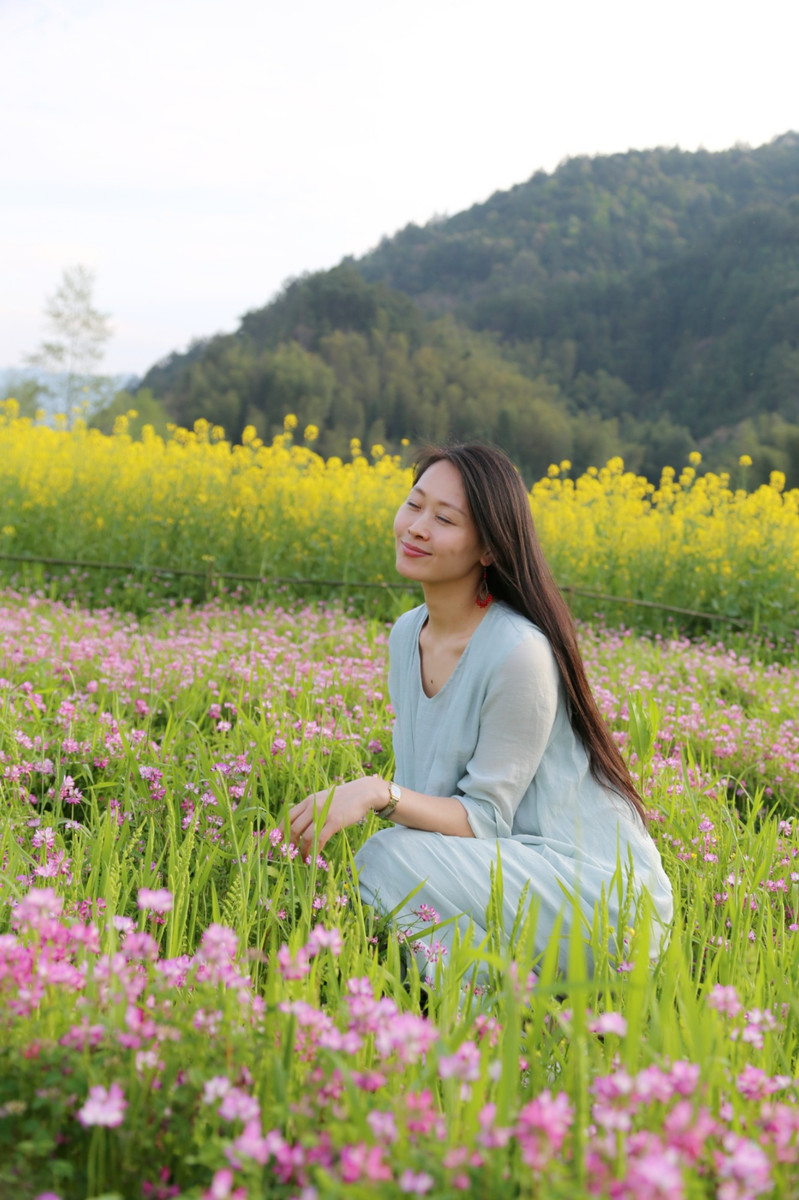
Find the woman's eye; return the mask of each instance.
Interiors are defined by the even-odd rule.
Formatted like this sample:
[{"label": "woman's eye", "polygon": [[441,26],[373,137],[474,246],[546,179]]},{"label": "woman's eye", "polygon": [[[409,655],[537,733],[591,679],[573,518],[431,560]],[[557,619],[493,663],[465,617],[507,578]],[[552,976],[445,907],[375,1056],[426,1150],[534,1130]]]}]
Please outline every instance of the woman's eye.
[{"label": "woman's eye", "polygon": [[406,500],[406,505],[412,509],[417,510],[419,509],[419,505],[411,500]]},{"label": "woman's eye", "polygon": [[437,519],[442,523],[448,524],[452,524],[452,523],[449,519],[442,515],[439,515]]}]

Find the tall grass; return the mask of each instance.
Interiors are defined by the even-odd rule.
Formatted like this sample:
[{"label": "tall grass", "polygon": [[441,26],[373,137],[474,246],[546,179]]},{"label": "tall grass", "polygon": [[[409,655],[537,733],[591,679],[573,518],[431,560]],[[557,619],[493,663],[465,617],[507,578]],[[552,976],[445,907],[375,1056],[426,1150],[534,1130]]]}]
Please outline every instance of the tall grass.
[{"label": "tall grass", "polygon": [[[599,912],[592,930],[572,936],[568,972],[558,974],[556,942],[534,954],[535,906],[522,910],[512,931],[499,929],[501,867],[485,945],[458,939],[430,982],[420,979],[408,941],[436,939],[435,923],[400,931],[362,907],[352,873],[352,854],[380,823],[373,816],[303,863],[286,841],[286,807],[307,793],[363,771],[391,772],[390,720],[385,684],[386,627],[325,609],[178,607],[140,624],[128,616],[80,610],[26,595],[6,594],[0,609],[0,769],[2,793],[0,908],[0,1193],[26,1198],[52,1191],[66,1200],[96,1197],[402,1196],[791,1196],[797,1187],[797,839],[792,818],[796,786],[784,764],[798,751],[795,720],[799,675],[795,668],[745,663],[720,646],[659,643],[583,630],[584,651],[602,705],[644,786],[656,837],[676,891],[675,929],[659,956],[645,903],[626,914],[613,939]],[[719,715],[738,711],[734,737],[716,737]]]}]

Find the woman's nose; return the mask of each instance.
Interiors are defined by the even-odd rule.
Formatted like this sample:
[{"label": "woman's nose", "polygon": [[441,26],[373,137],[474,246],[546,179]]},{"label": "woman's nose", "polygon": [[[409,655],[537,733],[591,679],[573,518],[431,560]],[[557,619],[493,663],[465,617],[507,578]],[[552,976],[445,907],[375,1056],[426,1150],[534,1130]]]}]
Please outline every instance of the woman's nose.
[{"label": "woman's nose", "polygon": [[426,538],[428,535],[427,527],[423,517],[420,513],[414,519],[409,527],[409,531],[413,536]]}]

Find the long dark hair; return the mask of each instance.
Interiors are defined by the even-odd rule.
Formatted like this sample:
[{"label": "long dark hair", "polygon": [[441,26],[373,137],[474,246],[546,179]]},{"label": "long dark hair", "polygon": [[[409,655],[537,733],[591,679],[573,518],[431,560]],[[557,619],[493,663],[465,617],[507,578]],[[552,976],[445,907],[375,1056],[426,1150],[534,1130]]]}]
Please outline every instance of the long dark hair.
[{"label": "long dark hair", "polygon": [[522,479],[508,457],[496,447],[478,443],[423,449],[414,466],[415,484],[432,464],[443,460],[453,464],[460,474],[471,514],[484,544],[492,554],[492,564],[486,569],[489,592],[535,624],[548,638],[565,687],[572,726],[586,748],[592,775],[599,783],[616,791],[628,801],[645,824],[647,813],[620,752],[599,711],[587,680],[571,614],[552,576],[535,531],[527,492]]}]

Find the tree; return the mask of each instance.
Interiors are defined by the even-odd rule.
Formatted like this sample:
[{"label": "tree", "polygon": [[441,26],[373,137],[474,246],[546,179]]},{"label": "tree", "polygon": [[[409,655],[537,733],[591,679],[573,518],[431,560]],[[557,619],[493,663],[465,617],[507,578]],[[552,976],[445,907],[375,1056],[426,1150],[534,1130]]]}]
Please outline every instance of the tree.
[{"label": "tree", "polygon": [[48,298],[45,309],[49,340],[44,340],[36,351],[27,357],[27,363],[60,377],[61,385],[54,391],[49,385],[44,389],[51,394],[60,395],[65,413],[71,417],[82,402],[86,401],[94,408],[104,397],[109,381],[95,372],[103,357],[104,348],[112,333],[109,315],[95,308],[93,302],[94,273],[83,265],[64,269],[61,282],[53,295]]}]

